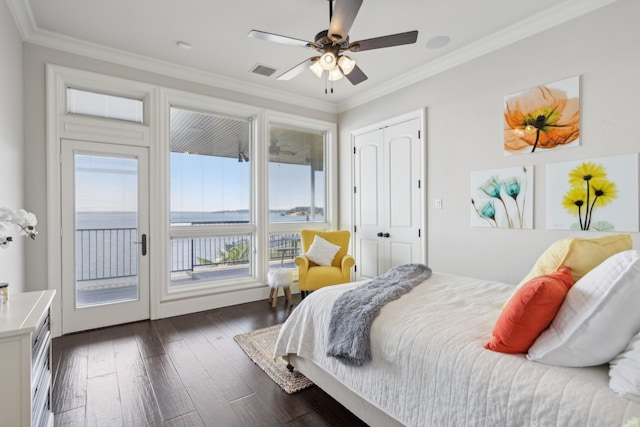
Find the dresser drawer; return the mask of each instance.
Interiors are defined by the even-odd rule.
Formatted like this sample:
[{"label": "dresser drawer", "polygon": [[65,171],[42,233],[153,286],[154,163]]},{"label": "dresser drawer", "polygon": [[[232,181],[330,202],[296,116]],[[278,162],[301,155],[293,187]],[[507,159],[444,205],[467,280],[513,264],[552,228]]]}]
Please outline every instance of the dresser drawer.
[{"label": "dresser drawer", "polygon": [[36,426],[47,425],[50,409],[50,393],[51,375],[49,370],[45,370],[37,386],[33,391],[32,406],[32,426]]},{"label": "dresser drawer", "polygon": [[54,419],[51,409],[52,372],[51,357],[51,325],[50,308],[56,291],[47,291],[25,292],[12,295],[11,308],[0,313],[0,369],[0,403],[0,426],[23,427],[52,426]]},{"label": "dresser drawer", "polygon": [[32,335],[32,363],[35,364],[36,359],[42,351],[43,346],[47,345],[50,334],[50,314],[48,310],[45,317],[45,318],[34,333]]}]

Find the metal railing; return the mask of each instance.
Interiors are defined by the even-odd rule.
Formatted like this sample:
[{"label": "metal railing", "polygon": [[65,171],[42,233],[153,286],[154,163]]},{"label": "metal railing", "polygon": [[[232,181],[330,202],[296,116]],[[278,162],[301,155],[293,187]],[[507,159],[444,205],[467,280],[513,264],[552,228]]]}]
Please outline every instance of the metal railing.
[{"label": "metal railing", "polygon": [[[97,229],[77,229],[76,234],[76,281],[83,281],[122,278],[136,276],[138,271],[137,258],[137,228],[99,228]],[[202,238],[186,238],[172,239],[170,243],[171,255],[171,272],[185,272],[200,268],[216,268],[249,264],[252,251],[251,235],[237,235]],[[298,255],[300,248],[300,239],[298,233],[278,233],[269,235],[269,261],[279,261],[282,266],[285,261],[291,261]]]},{"label": "metal railing", "polygon": [[96,229],[76,229],[76,280],[81,281],[120,278],[136,276],[138,271],[137,258],[137,248],[134,244],[137,240],[137,228],[100,228]]}]

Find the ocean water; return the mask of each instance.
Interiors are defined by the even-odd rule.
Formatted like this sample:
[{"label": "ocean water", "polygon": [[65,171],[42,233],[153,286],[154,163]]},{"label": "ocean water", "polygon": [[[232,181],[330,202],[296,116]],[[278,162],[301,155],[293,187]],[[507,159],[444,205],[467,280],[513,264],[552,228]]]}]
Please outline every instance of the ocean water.
[{"label": "ocean water", "polygon": [[[136,228],[136,217],[134,212],[78,212],[76,218],[77,229],[98,229],[121,228]],[[212,224],[235,223],[249,223],[249,213],[244,211],[225,211],[223,212],[175,212],[171,213],[171,222],[175,225],[189,225],[193,224],[197,225]],[[268,219],[272,222],[305,222],[312,221],[305,216],[297,216],[283,215],[283,211],[270,211]],[[316,215],[315,222],[324,222],[324,216],[320,215]]]}]

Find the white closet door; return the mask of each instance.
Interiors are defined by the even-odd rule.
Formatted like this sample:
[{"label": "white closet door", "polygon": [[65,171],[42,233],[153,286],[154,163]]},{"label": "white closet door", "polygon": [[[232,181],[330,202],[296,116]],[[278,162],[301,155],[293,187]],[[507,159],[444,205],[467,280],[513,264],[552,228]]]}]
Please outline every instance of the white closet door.
[{"label": "white closet door", "polygon": [[386,165],[384,178],[382,182],[385,195],[386,225],[384,232],[386,244],[386,263],[382,265],[387,269],[401,264],[418,263],[422,261],[421,239],[422,203],[422,185],[420,181],[422,162],[422,151],[421,142],[418,136],[420,128],[419,118],[384,128],[384,141]]},{"label": "white closet door", "polygon": [[354,252],[356,256],[356,278],[371,278],[377,276],[379,271],[379,260],[384,258],[384,239],[377,235],[385,229],[385,208],[384,195],[381,190],[381,180],[384,175],[384,160],[383,133],[381,129],[372,132],[360,135],[355,138],[355,153],[354,162],[355,184],[355,221],[356,231],[354,235]]},{"label": "white closet door", "polygon": [[356,272],[356,279],[372,278],[383,273],[393,266],[409,263],[424,262],[423,245],[424,232],[421,228],[423,213],[423,184],[420,180],[422,172],[422,144],[419,136],[421,120],[417,118],[356,136],[354,140],[354,175],[355,179],[354,198],[354,208]]}]

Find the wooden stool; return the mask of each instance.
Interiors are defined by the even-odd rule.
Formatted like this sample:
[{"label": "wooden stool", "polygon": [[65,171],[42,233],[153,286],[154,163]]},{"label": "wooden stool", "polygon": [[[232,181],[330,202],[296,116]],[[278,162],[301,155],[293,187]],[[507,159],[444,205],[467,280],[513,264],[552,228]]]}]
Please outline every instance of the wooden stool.
[{"label": "wooden stool", "polygon": [[291,270],[287,269],[277,269],[268,271],[268,283],[271,288],[268,301],[275,309],[278,296],[278,289],[283,287],[284,295],[290,305],[294,304],[290,289],[290,285],[293,283]]},{"label": "wooden stool", "polygon": [[[271,302],[272,306],[272,307],[276,307],[278,295],[278,288],[271,288],[269,297],[268,302]],[[283,287],[284,292],[284,296],[285,296],[289,304],[292,305],[294,304],[292,296],[292,294],[289,287],[287,286],[288,287]]]}]

